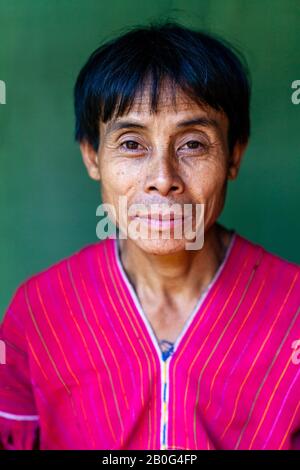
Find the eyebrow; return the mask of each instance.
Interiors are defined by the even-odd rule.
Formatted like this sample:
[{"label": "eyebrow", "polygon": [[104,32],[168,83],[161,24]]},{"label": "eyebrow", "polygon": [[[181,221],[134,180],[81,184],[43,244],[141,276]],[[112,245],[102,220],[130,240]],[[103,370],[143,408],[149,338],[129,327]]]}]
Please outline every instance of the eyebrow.
[{"label": "eyebrow", "polygon": [[[112,121],[108,123],[106,130],[105,135],[107,135],[118,130],[125,129],[147,129],[147,126],[135,121],[119,120],[115,121]],[[219,123],[215,119],[204,117],[196,117],[191,119],[178,122],[176,125],[177,128],[182,128],[195,125],[199,125],[205,127],[213,127],[219,129]]]}]

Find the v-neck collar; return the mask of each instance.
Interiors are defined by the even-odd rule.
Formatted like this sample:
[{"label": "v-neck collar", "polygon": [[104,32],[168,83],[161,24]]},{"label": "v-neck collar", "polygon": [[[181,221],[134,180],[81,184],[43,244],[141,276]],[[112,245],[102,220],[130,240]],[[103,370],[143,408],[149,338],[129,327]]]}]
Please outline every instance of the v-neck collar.
[{"label": "v-neck collar", "polygon": [[[213,289],[224,270],[225,267],[228,263],[237,239],[238,235],[235,230],[232,230],[232,234],[231,239],[227,247],[225,255],[207,288],[201,294],[194,308],[185,322],[181,332],[173,344],[173,352],[171,358],[172,358],[178,349],[186,335],[189,328],[200,314],[202,310],[202,306],[204,302],[211,294]],[[162,351],[159,345],[159,341],[154,331],[150,322],[145,313],[134,288],[126,273],[121,260],[119,249],[120,249],[118,238],[112,238],[113,246],[113,253],[117,267],[118,267],[119,273],[126,286],[128,291],[126,293],[133,301],[135,307],[151,339],[152,343],[155,348],[161,362],[163,356]]]}]

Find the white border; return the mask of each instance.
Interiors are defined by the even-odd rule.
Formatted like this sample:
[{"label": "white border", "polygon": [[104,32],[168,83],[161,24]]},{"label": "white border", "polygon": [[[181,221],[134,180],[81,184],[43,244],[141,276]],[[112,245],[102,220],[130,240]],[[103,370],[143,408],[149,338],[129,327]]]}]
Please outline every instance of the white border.
[{"label": "white border", "polygon": [[22,421],[35,421],[39,420],[39,416],[37,415],[18,415],[0,411],[0,417],[11,420]]}]

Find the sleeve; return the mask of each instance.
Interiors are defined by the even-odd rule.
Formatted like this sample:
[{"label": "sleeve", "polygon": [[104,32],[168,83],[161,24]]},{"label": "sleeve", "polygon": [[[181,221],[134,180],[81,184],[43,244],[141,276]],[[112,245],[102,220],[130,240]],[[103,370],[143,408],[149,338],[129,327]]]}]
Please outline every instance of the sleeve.
[{"label": "sleeve", "polygon": [[15,292],[4,316],[0,328],[0,449],[15,450],[28,450],[38,448],[39,430],[39,417],[37,413],[31,382],[28,359],[25,322],[26,304],[26,299],[24,293],[24,284],[21,284]]}]

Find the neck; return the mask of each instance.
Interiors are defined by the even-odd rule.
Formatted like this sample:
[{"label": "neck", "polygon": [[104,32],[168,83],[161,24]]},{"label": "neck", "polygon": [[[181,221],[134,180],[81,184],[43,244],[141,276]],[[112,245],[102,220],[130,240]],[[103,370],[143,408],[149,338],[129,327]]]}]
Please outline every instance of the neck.
[{"label": "neck", "polygon": [[143,296],[147,296],[149,300],[167,299],[171,296],[173,297],[177,295],[189,299],[199,297],[199,293],[203,291],[210,282],[224,258],[230,239],[230,232],[216,222],[205,234],[203,248],[196,251],[186,250],[168,255],[159,256],[147,253],[142,250],[130,239],[118,239],[120,256],[122,264],[126,273],[137,293],[143,292]]}]

